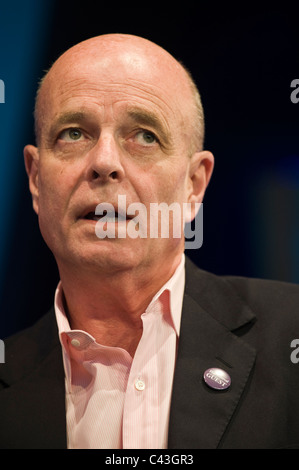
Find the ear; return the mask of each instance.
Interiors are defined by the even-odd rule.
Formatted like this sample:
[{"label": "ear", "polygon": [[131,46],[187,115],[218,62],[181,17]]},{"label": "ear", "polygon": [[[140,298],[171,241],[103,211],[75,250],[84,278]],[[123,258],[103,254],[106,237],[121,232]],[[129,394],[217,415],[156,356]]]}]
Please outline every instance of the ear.
[{"label": "ear", "polygon": [[212,153],[208,151],[195,152],[197,153],[192,155],[189,168],[189,184],[188,203],[190,203],[190,211],[188,219],[193,220],[195,217],[203,200],[205,192],[211,178],[214,166],[214,157]]},{"label": "ear", "polygon": [[29,181],[29,187],[32,197],[33,208],[38,215],[38,207],[39,207],[38,203],[39,199],[38,180],[39,155],[38,148],[32,145],[27,145],[24,149],[24,158],[25,166]]}]

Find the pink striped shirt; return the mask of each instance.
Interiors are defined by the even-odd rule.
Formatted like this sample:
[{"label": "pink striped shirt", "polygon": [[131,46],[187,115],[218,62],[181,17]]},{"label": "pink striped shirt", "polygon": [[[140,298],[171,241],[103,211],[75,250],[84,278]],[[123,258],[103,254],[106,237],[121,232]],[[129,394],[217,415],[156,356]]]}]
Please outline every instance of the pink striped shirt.
[{"label": "pink striped shirt", "polygon": [[55,296],[55,309],[63,355],[65,374],[68,449],[167,449],[169,412],[176,355],[180,326],[185,277],[184,255],[180,264],[172,277],[153,298],[145,312],[141,316],[143,324],[143,333],[133,359],[128,352],[119,347],[109,347],[98,344],[92,336],[81,330],[71,330],[63,307],[61,282],[59,283]]}]

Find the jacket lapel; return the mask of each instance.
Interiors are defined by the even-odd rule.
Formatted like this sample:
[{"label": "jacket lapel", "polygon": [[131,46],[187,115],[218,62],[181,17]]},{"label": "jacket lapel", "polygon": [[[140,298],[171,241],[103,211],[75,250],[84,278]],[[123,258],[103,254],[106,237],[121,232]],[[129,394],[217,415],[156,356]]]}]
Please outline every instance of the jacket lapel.
[{"label": "jacket lapel", "polygon": [[[221,440],[243,393],[250,376],[255,359],[255,350],[244,341],[235,335],[232,331],[254,321],[254,316],[250,309],[243,303],[225,280],[199,270],[186,259],[186,287],[184,299],[177,361],[173,386],[173,392],[170,416],[168,448],[200,448],[209,449],[218,447]],[[231,384],[228,389],[219,391],[208,387],[203,380],[203,375],[206,370],[213,367],[224,369],[231,376]]]}]

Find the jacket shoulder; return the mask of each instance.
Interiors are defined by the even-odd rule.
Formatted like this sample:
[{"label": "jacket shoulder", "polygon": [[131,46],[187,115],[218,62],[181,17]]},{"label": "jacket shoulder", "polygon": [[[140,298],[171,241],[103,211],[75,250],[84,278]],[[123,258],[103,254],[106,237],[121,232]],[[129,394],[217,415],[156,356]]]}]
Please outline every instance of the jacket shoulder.
[{"label": "jacket shoulder", "polygon": [[[230,284],[242,299],[244,299],[253,310],[258,312],[266,308],[267,312],[278,312],[282,315],[286,315],[288,311],[291,312],[295,312],[298,310],[299,300],[299,285],[297,284],[274,280],[267,280],[255,278],[250,278],[230,276],[224,276],[223,279]],[[296,318],[299,322],[299,318],[296,314]]]},{"label": "jacket shoulder", "polygon": [[234,310],[234,321],[239,316],[241,311],[245,309],[249,312],[252,312],[258,321],[260,326],[270,325],[270,328],[277,328],[279,324],[290,331],[295,334],[294,327],[298,332],[299,324],[298,308],[299,302],[299,284],[291,283],[276,280],[272,280],[226,275],[219,275],[208,272],[199,268],[188,259],[186,260],[186,287],[193,297],[197,299],[199,303],[212,313],[217,312],[217,318],[226,323],[225,318],[229,318]]},{"label": "jacket shoulder", "polygon": [[59,345],[59,341],[54,308],[41,317],[35,324],[5,339],[4,338],[5,352],[5,363],[0,365],[0,389],[12,384],[28,374],[46,358],[51,351]]}]

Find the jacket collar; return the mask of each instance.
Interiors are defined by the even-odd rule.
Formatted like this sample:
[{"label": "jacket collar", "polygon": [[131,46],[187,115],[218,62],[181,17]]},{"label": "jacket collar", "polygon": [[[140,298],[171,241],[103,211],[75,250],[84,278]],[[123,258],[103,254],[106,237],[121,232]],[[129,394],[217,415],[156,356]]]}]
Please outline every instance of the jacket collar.
[{"label": "jacket collar", "polygon": [[[256,316],[225,279],[198,269],[188,260],[186,260],[186,285],[183,306],[182,319],[177,361],[174,379],[169,430],[169,448],[191,449],[196,448],[215,448],[219,446],[229,422],[240,400],[250,376],[251,371],[255,361],[255,350],[242,339],[232,332],[246,325],[250,327],[254,322]],[[220,391],[209,388],[203,380],[204,371],[213,367],[224,369],[231,376],[231,385],[228,389]]]},{"label": "jacket collar", "polygon": [[201,310],[205,311],[228,330],[233,331],[245,325],[250,322],[254,322],[256,318],[255,314],[238,293],[229,281],[228,277],[222,277],[200,269],[192,263],[190,259],[186,257],[186,271],[185,294],[185,302],[187,297],[191,298],[200,306]]}]

